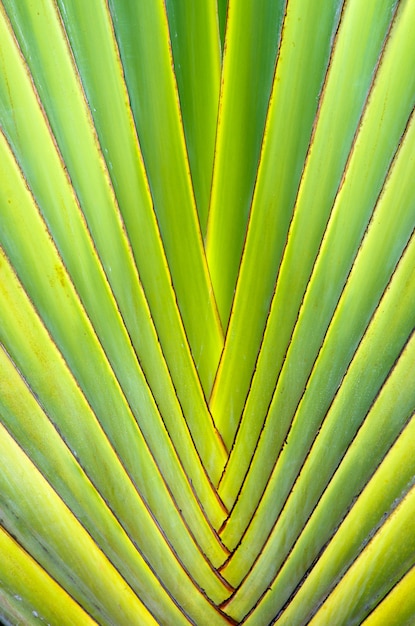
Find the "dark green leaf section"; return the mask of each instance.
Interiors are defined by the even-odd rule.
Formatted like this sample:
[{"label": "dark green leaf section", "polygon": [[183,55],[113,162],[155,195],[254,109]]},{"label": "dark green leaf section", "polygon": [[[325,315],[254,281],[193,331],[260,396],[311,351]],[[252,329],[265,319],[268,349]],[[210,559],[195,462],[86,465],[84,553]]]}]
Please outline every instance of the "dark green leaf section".
[{"label": "dark green leaf section", "polygon": [[192,179],[202,234],[205,237],[209,207],[215,144],[220,85],[221,57],[216,0],[208,0],[201,2],[184,3],[180,0],[166,0],[166,4],[176,79],[180,98],[180,108],[183,121]]},{"label": "dark green leaf section", "polygon": [[153,2],[121,3],[111,0],[110,4],[133,112],[155,208],[179,306],[193,355],[206,395],[209,395],[222,349],[223,337],[207,267],[188,164],[184,134],[179,108],[179,101],[169,40],[167,17],[163,0],[157,0]]},{"label": "dark green leaf section", "polygon": [[244,0],[230,3],[228,16],[226,48],[224,56],[214,171],[206,247],[209,266],[223,327],[227,326],[239,268],[262,142],[285,6],[284,0]]},{"label": "dark green leaf section", "polygon": [[223,51],[225,39],[226,22],[229,0],[217,0],[217,7],[218,21],[220,37],[221,45]]}]

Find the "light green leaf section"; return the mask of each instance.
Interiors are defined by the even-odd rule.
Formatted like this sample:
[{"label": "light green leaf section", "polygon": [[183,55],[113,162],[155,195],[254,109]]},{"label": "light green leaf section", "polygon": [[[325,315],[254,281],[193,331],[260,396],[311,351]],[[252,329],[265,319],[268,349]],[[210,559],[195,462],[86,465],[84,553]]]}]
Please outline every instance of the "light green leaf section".
[{"label": "light green leaf section", "polygon": [[[412,419],[356,502],[302,585],[276,624],[283,625],[308,622],[310,617],[356,559],[356,563],[338,586],[340,594],[347,592],[336,605],[337,615],[344,620],[355,611],[361,610],[362,604],[376,599],[376,591],[373,595],[373,580],[377,578],[378,590],[386,593],[412,566],[414,559],[413,507],[414,497],[413,479],[414,471],[413,439],[415,432],[415,420]],[[331,622],[328,613],[318,614],[321,623],[339,623],[335,620]],[[380,526],[380,530],[369,545],[367,550],[362,550]],[[404,500],[388,519],[387,514],[392,511],[402,499]],[[246,620],[247,625],[255,623],[254,612],[251,620]],[[357,620],[358,624],[365,615],[361,614]],[[336,496],[330,492],[334,502]],[[272,612],[268,604],[268,614]],[[353,578],[353,585],[348,584]],[[409,494],[404,498],[411,487]]]},{"label": "light green leaf section", "polygon": [[238,282],[224,350],[211,398],[210,405],[213,417],[228,449],[232,445],[240,418],[253,369],[263,333],[277,273],[283,250],[306,154],[309,143],[320,90],[323,83],[331,49],[332,38],[336,31],[342,4],[340,0],[318,1],[291,0],[285,19],[278,64],[276,69],[261,158]]},{"label": "light green leaf section", "polygon": [[64,626],[78,626],[82,623],[86,626],[92,626],[97,623],[39,566],[4,529],[0,526],[0,553],[2,557],[0,561],[0,615],[7,618],[11,623],[20,624],[39,625],[39,620],[53,624],[58,623]]},{"label": "light green leaf section", "polygon": [[[334,591],[309,623],[313,626],[326,622],[338,626],[346,620],[350,623],[359,623],[377,603],[400,579],[415,563],[415,534],[413,530],[413,523],[415,512],[415,487],[410,492],[391,515],[374,538],[358,557]],[[395,549],[398,543],[399,550]]]},{"label": "light green leaf section", "polygon": [[[3,147],[0,153],[3,178],[9,184],[2,186],[3,228],[0,239],[10,255],[17,270],[43,316],[51,333],[59,345],[87,398],[108,433],[118,452],[148,501],[152,500],[169,528],[174,528],[170,515],[178,517],[177,511],[167,512],[168,503],[163,501],[165,497],[170,500],[165,487],[160,481],[159,470],[163,476],[170,491],[209,558],[220,562],[225,552],[204,515],[166,434],[155,404],[143,380],[140,387],[140,372],[135,368],[134,384],[130,384],[134,395],[130,394],[127,401],[102,348],[83,310],[65,270],[31,201],[28,191],[23,186],[10,156]],[[157,503],[154,488],[142,473],[145,466],[165,493]],[[156,460],[148,448],[147,441],[156,451]],[[22,217],[16,227],[16,217],[22,210]],[[12,247],[19,241],[19,255]],[[142,426],[138,428],[134,415]],[[120,420],[124,429],[119,429]],[[36,240],[36,248],[31,244]],[[30,371],[29,376],[34,375],[34,371]]]},{"label": "light green leaf section", "polygon": [[[185,422],[154,329],[105,167],[91,124],[90,115],[67,49],[55,9],[48,3],[40,12],[36,3],[19,3],[19,14],[11,11],[15,25],[31,35],[30,44],[38,51],[34,58],[27,53],[53,126],[70,175],[103,263],[109,281],[117,299],[117,306],[109,291],[106,278],[98,266],[95,253],[64,171],[45,124],[29,79],[5,25],[3,35],[4,72],[0,95],[5,129],[67,265],[124,389],[131,386],[131,372],[137,368],[130,341],[142,360],[145,373],[161,411],[165,415],[170,434],[188,471],[194,472],[196,486],[204,483],[205,497],[210,489],[189,435],[189,427],[209,475],[216,479],[225,454],[205,406],[180,324],[162,255],[158,255],[154,267],[163,266],[162,280],[157,284],[160,273],[149,276],[154,258],[154,250],[147,263],[147,275],[156,289],[167,287],[167,304],[161,313],[164,317],[164,336],[179,327],[175,342],[179,341],[174,379],[180,376],[184,367],[187,372],[180,385],[190,392],[185,408],[189,426]],[[125,160],[127,176],[139,155],[131,131],[131,120],[125,117],[125,135],[130,134],[131,161],[127,157],[117,165],[116,177]],[[122,195],[123,206],[133,207],[145,192],[137,180],[130,193]],[[215,526],[223,514],[214,493],[206,499]],[[154,219],[147,213],[142,226],[153,225],[147,229],[157,243]],[[121,176],[122,189],[131,190],[131,184]],[[122,100],[119,106],[126,117],[125,104]],[[115,65],[112,76],[119,74],[119,68]],[[154,295],[159,301],[159,310],[162,303],[158,292]],[[18,102],[26,102],[26,107],[19,107]],[[50,44],[56,53],[50,56]],[[22,34],[21,40],[24,48],[26,40]],[[195,414],[194,405],[201,410]],[[148,255],[148,246],[142,252]],[[74,250],[73,239],[78,243]]]},{"label": "light green leaf section", "polygon": [[[313,450],[309,450],[330,405],[333,392],[322,398],[316,395],[315,382],[324,380],[327,388],[332,389],[338,379],[336,354],[347,353],[347,335],[341,336],[343,329],[347,329],[347,319],[356,321],[359,305],[353,285],[353,273],[345,298],[340,301],[339,308],[300,406],[287,439],[287,444],[281,453],[264,496],[250,526],[237,550],[233,553],[224,570],[226,576],[235,586],[241,581],[252,566],[257,554],[261,554],[236,594],[233,603],[250,603],[247,597],[258,586],[258,593],[263,592],[277,571],[308,518],[343,454],[352,440],[414,326],[415,322],[412,301],[415,272],[415,238],[401,263],[355,356],[323,425]],[[414,340],[412,347],[395,377],[397,384],[391,385],[386,406],[389,411],[394,407],[395,428],[388,437],[383,428],[383,445],[393,441],[405,421],[415,408],[415,398],[410,379],[414,366]],[[351,477],[342,475],[345,485],[342,492],[347,492],[354,480],[363,480],[364,472],[354,475],[351,469]],[[379,417],[370,435],[359,450],[361,456],[375,435],[379,424]],[[407,394],[401,394],[397,400],[397,389],[403,380],[407,381]],[[376,365],[372,362],[371,371],[366,371],[370,354],[378,354]],[[367,281],[368,272],[356,272],[356,283],[361,275],[370,292],[370,285]],[[299,478],[296,477],[307,454],[307,460]],[[330,512],[335,506],[326,509],[327,520],[332,520]],[[304,551],[299,552],[304,563]],[[388,333],[388,343],[383,340]],[[316,531],[316,537],[324,533]],[[358,465],[358,456],[353,465]],[[345,424],[345,415],[349,416]]]},{"label": "light green leaf section", "polygon": [[[82,463],[86,460],[81,451],[72,454],[38,404],[5,352],[0,345],[0,367],[3,375],[0,381],[0,413],[2,422],[49,483],[89,533],[99,547],[107,556],[138,596],[145,599],[148,607],[159,621],[165,622],[169,619],[179,624],[189,623],[162,587],[159,581],[138,552],[118,522],[76,462],[76,457],[80,454]],[[178,576],[182,576],[173,556],[165,547],[161,536],[149,551],[152,540],[148,537],[148,544],[143,544],[153,564],[158,564],[152,551],[157,545],[157,551],[163,551],[166,564],[175,569]],[[128,491],[123,483],[118,485],[121,491]],[[75,445],[74,437],[70,437],[68,445]],[[132,523],[126,520],[127,528]],[[23,590],[23,596],[27,598],[27,594]],[[19,585],[23,584],[19,577]]]},{"label": "light green leaf section", "polygon": [[[395,275],[388,286],[390,275],[406,244],[406,237],[415,227],[415,202],[413,182],[415,133],[415,123],[411,127],[371,223],[360,253],[352,270],[304,393],[291,425],[278,419],[277,415],[271,412],[258,446],[258,455],[254,459],[240,496],[221,536],[230,548],[236,546],[249,521],[261,494],[255,495],[258,484],[264,490],[266,483],[265,472],[271,472],[273,451],[267,439],[273,432],[272,445],[280,452],[273,457],[277,462],[266,498],[267,504],[261,502],[262,511],[254,525],[257,530],[247,534],[246,542],[251,548],[255,542],[252,536],[258,531],[264,541],[273,524],[274,517],[282,507],[311,444],[349,367],[350,375],[355,382],[355,389],[341,406],[341,411],[348,413],[357,401],[370,403],[415,323],[413,308],[413,268],[415,264],[415,243],[413,238]],[[383,321],[374,338],[364,339],[362,345],[363,357],[357,351],[358,366],[349,364],[385,287],[388,288],[381,302],[377,313]],[[366,375],[364,391],[360,386],[370,354],[383,355],[372,362],[371,373]],[[388,330],[388,315],[394,319],[394,326]],[[356,419],[366,410],[360,406]],[[379,264],[379,254],[383,255],[384,263]],[[330,466],[327,457],[322,465]],[[369,348],[365,347],[368,341],[372,341]],[[231,559],[239,560],[235,553]],[[388,342],[383,341],[387,332]],[[281,430],[277,435],[277,424]],[[283,448],[284,439],[288,446]]]},{"label": "light green leaf section", "polygon": [[[283,471],[289,467],[284,452],[270,481],[270,485],[239,550],[231,561],[226,574],[234,584],[254,563],[247,551],[248,544],[255,554],[261,553],[231,603],[241,611],[247,594],[258,588],[257,597],[272,583],[268,601],[262,602],[258,613],[264,621],[277,604],[281,609],[338,526],[346,512],[372,475],[415,410],[415,394],[411,381],[415,365],[415,341],[413,336],[372,407],[383,371],[394,359],[393,350],[381,349],[387,318],[391,311],[389,304],[375,321],[353,363],[308,456],[291,494],[287,493]],[[362,396],[358,395],[368,356],[376,348],[383,366],[378,366],[379,372],[368,377],[367,390]],[[405,324],[403,320],[391,329],[391,339],[396,345],[405,338]],[[395,476],[393,488],[402,480],[408,481],[407,468]],[[408,295],[403,300],[403,305],[408,304]],[[336,473],[337,466],[345,454],[343,461]],[[276,522],[269,524],[271,514]],[[324,494],[333,473],[334,477]],[[297,452],[294,441],[293,456]],[[396,299],[392,310],[397,310]],[[265,525],[264,529],[259,528],[262,521]],[[408,277],[401,276],[402,283]]]},{"label": "light green leaf section", "polygon": [[[396,353],[405,341],[414,324],[410,295],[403,286],[407,280],[413,290],[413,280],[408,271],[408,264],[413,263],[414,257],[413,252],[406,262],[407,273],[396,277],[398,287],[391,285],[390,290],[394,292],[394,300],[383,299],[379,314],[384,323],[374,321],[360,347],[329,411],[325,416],[332,399],[329,393],[317,400],[315,395],[316,383],[324,378],[329,389],[333,387],[333,377],[337,378],[338,361],[333,355],[336,350],[340,350],[346,342],[337,331],[329,332],[330,344],[323,346],[321,359],[333,364],[333,374],[328,373],[328,368],[318,371],[319,362],[308,389],[300,405],[285,447],[281,453],[264,495],[241,544],[233,555],[226,570],[226,574],[233,583],[242,578],[265,543],[279,515],[284,516],[282,535],[289,546],[288,538],[301,531],[302,526],[315,503],[364,418],[383,380],[396,357]],[[399,431],[412,405],[399,412],[400,407],[406,396],[397,391],[403,380],[408,380],[408,393],[412,393],[410,373],[414,363],[409,364],[395,375],[396,382],[390,397],[396,413],[388,426],[383,424],[381,443],[387,448]],[[371,373],[365,375],[366,364],[373,349],[380,355],[378,365],[372,367]],[[357,468],[364,459],[368,462],[372,460],[363,447],[371,445],[368,437],[358,451],[363,460],[353,459]],[[350,315],[356,298],[351,297],[341,308]],[[384,333],[389,325],[388,333],[393,349],[384,349]],[[354,482],[343,476],[347,483],[338,497],[338,503]],[[283,557],[283,547],[278,544],[278,558],[274,555],[275,568]],[[370,432],[371,439],[376,442],[376,431],[381,425],[377,421]],[[362,480],[365,475],[363,470],[356,473],[356,480]],[[315,436],[321,427],[319,437],[314,445],[315,449],[310,452]],[[365,390],[359,392],[362,378],[365,380]],[[401,305],[406,308],[405,313],[397,313]],[[349,415],[347,425],[343,423],[343,415]],[[387,315],[393,315],[393,322],[387,321]],[[307,469],[300,470],[305,459]],[[291,488],[297,493],[290,497]],[[408,402],[415,403],[411,395]],[[387,430],[393,427],[392,436]],[[299,438],[299,429],[304,434]],[[295,523],[290,516],[295,514]]]},{"label": "light green leaf section", "polygon": [[[13,276],[6,260],[2,258],[1,273],[2,301],[7,303],[9,313],[1,316],[1,341],[6,346],[19,369],[30,383],[35,395],[40,398],[47,414],[51,416],[70,447],[106,501],[110,502],[118,519],[122,521],[124,527],[171,592],[190,612],[202,614],[210,607],[205,598],[190,580],[187,571],[181,572],[180,560],[196,581],[200,578],[206,591],[218,602],[228,595],[227,585],[218,577],[190,537],[178,511],[170,499],[170,495],[157,473],[145,460],[136,442],[136,437],[129,436],[128,451],[124,450],[130,475],[126,474],[117,455],[109,444],[101,428],[50,339],[33,314],[20,286]],[[121,431],[116,413],[114,422],[104,424],[108,430]],[[123,434],[110,432],[119,450]],[[143,498],[138,498],[131,478],[141,491]],[[173,550],[165,544],[165,538],[170,539]],[[207,551],[216,551],[213,541]],[[167,566],[160,572],[160,560]],[[18,312],[11,316],[10,309]],[[154,514],[158,521],[155,525]]]},{"label": "light green leaf section", "polygon": [[191,181],[182,122],[179,109],[179,98],[173,68],[166,11],[163,0],[121,3],[110,0],[110,6],[118,41],[131,103],[155,209],[179,305],[187,335],[206,396],[209,396],[223,344],[223,335],[207,267]]},{"label": "light green leaf section", "polygon": [[227,326],[237,277],[257,170],[272,82],[285,5],[284,0],[252,0],[234,1],[230,0],[223,70],[213,183],[206,245],[209,268],[223,326]]},{"label": "light green leaf section", "polygon": [[205,236],[209,209],[219,98],[221,66],[221,45],[219,37],[217,9],[217,0],[185,3],[180,0],[165,0],[168,18],[175,73],[180,99],[180,107],[184,128],[194,191],[202,235]]},{"label": "light green leaf section", "polygon": [[415,620],[415,596],[413,593],[415,586],[415,567],[413,567],[393,589],[368,617],[363,623],[366,626],[384,626],[384,624],[392,624],[394,621],[402,626],[411,626]]},{"label": "light green leaf section", "polygon": [[[275,292],[270,316],[238,433],[220,485],[220,491],[228,506],[232,506],[240,487],[260,434],[297,317],[303,296],[335,197],[341,182],[343,172],[369,89],[389,24],[394,2],[386,1],[381,4],[376,0],[363,4],[358,1],[349,2],[345,9],[321,102],[311,147],[298,194],[294,214]],[[355,59],[363,59],[363,63],[357,63]]]},{"label": "light green leaf section", "polygon": [[[23,547],[32,553],[35,559],[48,568],[52,575],[98,622],[124,624],[158,624],[153,618],[70,511],[63,503],[31,462],[8,434],[3,425],[0,425],[0,440],[3,466],[0,478],[0,507],[3,527],[12,535],[20,535]],[[105,570],[105,576],[100,575]],[[29,524],[24,520],[30,520]],[[44,533],[46,527],[48,532]]]},{"label": "light green leaf section", "polygon": [[[324,439],[326,447],[330,444],[330,454],[322,448],[319,462],[325,469],[320,471],[318,481],[310,474],[311,485],[307,488],[312,491],[330,468],[334,468],[336,461],[343,452],[361,421],[412,328],[415,322],[412,304],[414,285],[413,270],[415,259],[415,246],[412,242],[380,305],[373,322],[361,344],[335,401],[336,409],[330,419],[325,416],[349,365],[354,345],[359,342],[366,323],[365,319],[371,312],[362,313],[369,301],[373,288],[382,276],[378,262],[379,250],[373,252],[370,248],[379,232],[373,224],[373,236],[359,258],[326,339],[287,438],[288,445],[281,452],[265,495],[243,542],[260,549],[273,525],[273,521],[282,508],[311,445],[324,419],[332,424],[329,437]],[[238,523],[236,517],[222,535],[235,545],[245,526]],[[239,576],[252,560],[244,547],[240,547],[232,558],[236,563],[247,558]],[[372,365],[370,374],[365,374],[366,364],[370,354],[380,355]],[[352,412],[354,417],[349,419],[347,427],[338,428],[341,416]],[[394,327],[388,331],[388,315],[394,319]],[[366,298],[358,297],[362,292],[362,282],[367,290]],[[389,234],[397,240],[396,231],[391,229]],[[365,379],[364,391],[360,389],[361,379]],[[249,488],[242,496],[248,501]],[[385,333],[389,335],[386,347],[384,341]],[[253,475],[260,470],[256,465]],[[291,522],[291,530],[296,526]],[[384,238],[380,237],[378,241],[383,242]]]},{"label": "light green leaf section", "polygon": [[[199,576],[206,591],[219,600],[228,594],[226,584],[220,580],[195,544],[155,466],[147,461],[145,450],[141,450],[139,432],[129,430],[127,420],[120,429],[121,405],[104,415],[104,425],[115,445],[117,454],[111,446],[85,399],[30,305],[4,256],[0,268],[1,299],[5,306],[1,313],[1,341],[41,402],[47,414],[51,416],[70,447],[106,501],[110,502],[118,519],[122,520],[125,528],[170,590],[191,611],[193,604],[203,613],[209,606],[190,580],[187,572],[180,574],[179,558],[197,581]],[[217,550],[210,534],[206,539],[208,553]],[[111,400],[106,391],[106,385],[99,387],[108,408]],[[123,456],[128,472],[121,466],[118,454]],[[173,553],[165,544],[166,537],[174,547]],[[160,572],[160,560],[167,565]],[[137,498],[136,487],[143,498]],[[220,550],[216,558],[223,558]],[[196,517],[195,525],[202,521]],[[159,534],[162,528],[164,538]]]}]

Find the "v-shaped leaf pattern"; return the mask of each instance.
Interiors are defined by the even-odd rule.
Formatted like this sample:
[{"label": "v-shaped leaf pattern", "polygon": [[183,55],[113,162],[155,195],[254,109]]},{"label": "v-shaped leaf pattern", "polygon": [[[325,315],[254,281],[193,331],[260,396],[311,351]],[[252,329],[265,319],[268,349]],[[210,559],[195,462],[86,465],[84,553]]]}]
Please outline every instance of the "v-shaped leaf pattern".
[{"label": "v-shaped leaf pattern", "polygon": [[188,3],[175,0],[2,0],[0,4],[0,445],[0,613],[9,623],[92,624],[288,624],[383,624],[389,614],[399,625],[415,619],[413,571],[415,564],[414,501],[415,321],[415,38],[414,0],[202,0]]}]

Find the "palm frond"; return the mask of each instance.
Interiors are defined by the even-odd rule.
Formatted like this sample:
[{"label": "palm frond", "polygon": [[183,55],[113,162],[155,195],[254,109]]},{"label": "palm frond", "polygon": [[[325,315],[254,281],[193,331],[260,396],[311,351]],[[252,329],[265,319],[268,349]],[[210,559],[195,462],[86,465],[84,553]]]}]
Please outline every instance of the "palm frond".
[{"label": "palm frond", "polygon": [[0,616],[9,624],[193,624],[197,625],[410,624],[415,620],[414,444],[415,383],[415,74],[415,0],[205,0],[187,4],[176,0],[1,0],[0,9]]}]

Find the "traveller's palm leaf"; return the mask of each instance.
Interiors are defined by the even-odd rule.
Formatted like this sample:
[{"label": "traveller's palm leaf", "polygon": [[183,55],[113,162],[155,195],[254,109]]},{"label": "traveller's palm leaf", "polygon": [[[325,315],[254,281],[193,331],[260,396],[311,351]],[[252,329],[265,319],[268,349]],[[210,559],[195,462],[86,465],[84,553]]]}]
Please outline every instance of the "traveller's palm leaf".
[{"label": "traveller's palm leaf", "polygon": [[415,0],[245,0],[182,2],[175,0],[2,0],[0,7],[0,554],[0,615],[10,624],[207,624],[411,624],[415,618],[414,446],[415,374],[415,122]]}]

